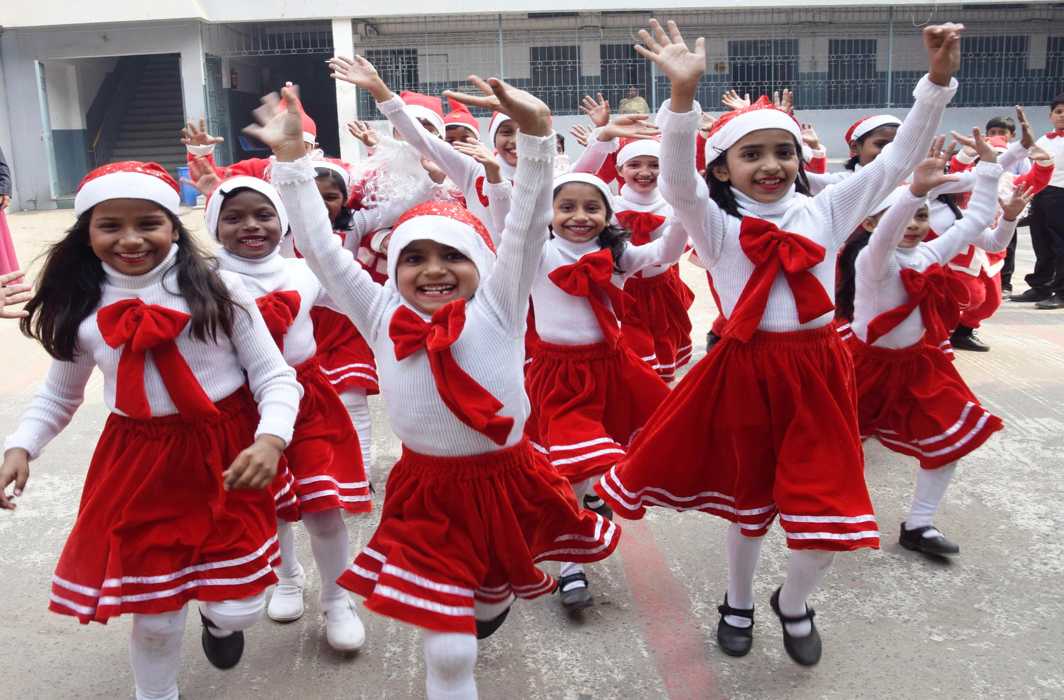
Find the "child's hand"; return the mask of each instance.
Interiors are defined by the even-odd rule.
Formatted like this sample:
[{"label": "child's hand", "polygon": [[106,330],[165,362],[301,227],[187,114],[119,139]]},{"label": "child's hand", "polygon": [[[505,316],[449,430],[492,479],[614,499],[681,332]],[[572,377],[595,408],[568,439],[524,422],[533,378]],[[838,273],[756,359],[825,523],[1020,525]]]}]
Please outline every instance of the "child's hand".
[{"label": "child's hand", "polygon": [[277,475],[277,466],[285,446],[284,441],[274,435],[263,435],[258,437],[252,445],[238,454],[231,467],[223,473],[225,491],[240,489],[261,489],[267,487]]},{"label": "child's hand", "polygon": [[[5,453],[3,463],[0,469],[0,509],[13,510],[17,507],[13,500],[21,496],[29,477],[29,464],[28,453],[23,448],[11,448]],[[14,482],[13,493],[8,497],[6,490],[8,485]]]},{"label": "child's hand", "polygon": [[24,274],[20,269],[0,276],[0,318],[14,319],[24,317],[29,314],[24,310],[10,310],[5,307],[16,305],[29,301],[32,297],[32,286],[25,283],[11,284],[23,278]]},{"label": "child's hand", "polygon": [[704,38],[700,37],[696,40],[693,52],[688,48],[675,22],[667,21],[668,34],[654,18],[649,21],[649,30],[641,29],[638,34],[643,45],[635,45],[636,52],[655,63],[668,78],[672,86],[672,111],[680,113],[690,111],[698,84],[706,66]]},{"label": "child's hand", "polygon": [[1026,187],[1021,183],[1015,185],[1008,199],[999,199],[999,203],[1003,211],[1004,218],[1009,221],[1015,221],[1028,205],[1035,195],[1034,187]]},{"label": "child's hand", "polygon": [[346,124],[347,131],[368,149],[374,149],[378,144],[380,139],[375,129],[374,129],[365,122],[360,120],[352,120]]},{"label": "child's hand", "polygon": [[772,99],[773,103],[777,108],[782,110],[789,114],[793,115],[794,102],[793,93],[789,88],[784,88],[782,92],[774,90]]},{"label": "child's hand", "polygon": [[1035,138],[1031,126],[1022,106],[1018,105],[1014,108],[1016,109],[1017,121],[1021,129],[1021,136],[1020,140],[1023,147],[1029,150],[1035,145]]},{"label": "child's hand", "polygon": [[204,157],[198,157],[189,162],[189,178],[181,178],[181,181],[194,187],[197,191],[206,196],[210,196],[221,183],[221,179]]},{"label": "child's hand", "polygon": [[932,82],[941,86],[948,86],[953,75],[959,70],[961,58],[960,49],[960,38],[964,28],[964,24],[944,23],[946,24],[928,26],[923,29],[923,40],[928,52],[929,68],[929,75]]},{"label": "child's hand", "polygon": [[465,104],[502,112],[513,119],[522,133],[534,136],[546,136],[552,132],[549,107],[542,101],[526,91],[516,88],[497,78],[490,78],[486,81],[474,74],[468,78],[484,95],[474,95],[448,90],[443,94]]},{"label": "child's hand", "polygon": [[590,118],[595,127],[600,127],[604,126],[609,122],[610,114],[610,109],[609,102],[603,98],[602,93],[597,93],[597,100],[585,95],[582,100],[580,110]]},{"label": "child's hand", "polygon": [[954,141],[966,147],[972,148],[978,156],[981,162],[997,163],[997,152],[982,135],[980,129],[976,127],[972,131],[972,137],[967,137],[955,131],[950,132]]},{"label": "child's hand", "polygon": [[502,183],[500,165],[491,150],[481,142],[471,142],[457,141],[452,143],[452,147],[459,152],[471,157],[483,166],[485,170],[485,175],[487,182],[494,184]]},{"label": "child's hand", "polygon": [[192,121],[187,122],[186,126],[181,131],[182,137],[181,142],[187,146],[196,146],[215,145],[224,142],[224,137],[219,137],[211,136],[207,131],[205,119],[201,118],[198,126]]},{"label": "child's hand", "polygon": [[341,56],[334,56],[326,61],[330,70],[333,79],[353,84],[370,92],[378,103],[386,101],[392,97],[392,92],[380,77],[375,67],[364,56],[356,55],[351,59]]},{"label": "child's hand", "polygon": [[1028,156],[1031,161],[1039,164],[1045,167],[1052,165],[1054,161],[1053,156],[1037,145],[1032,145],[1028,152]]},{"label": "child's hand", "polygon": [[650,115],[622,115],[599,130],[597,138],[601,141],[609,141],[615,138],[650,138],[660,135],[660,130],[646,122]]},{"label": "child's hand", "polygon": [[257,123],[246,126],[242,131],[271,148],[279,161],[294,161],[305,155],[301,117],[298,106],[298,87],[293,85],[282,88],[282,95],[286,101],[286,108],[280,107],[280,99],[275,91],[261,98],[262,105],[254,110],[252,114]]},{"label": "child's hand", "polygon": [[811,123],[801,123],[801,134],[803,143],[811,149],[815,151],[821,151],[821,143],[817,133]]},{"label": "child's hand", "polygon": [[435,184],[441,184],[446,180],[446,175],[438,165],[433,161],[427,158],[420,158],[420,164]]},{"label": "child's hand", "polygon": [[733,89],[728,89],[722,96],[721,100],[722,104],[730,110],[735,110],[745,108],[751,106],[751,101],[749,93],[741,96]]},{"label": "child's hand", "polygon": [[945,173],[945,169],[956,151],[956,144],[951,144],[949,149],[943,150],[946,136],[938,136],[932,142],[927,158],[915,167],[909,191],[916,197],[925,197],[933,189],[945,183],[958,180],[958,175],[949,175]]},{"label": "child's hand", "polygon": [[592,131],[580,124],[574,124],[570,129],[570,133],[581,146],[587,147]]},{"label": "child's hand", "polygon": [[718,118],[703,111],[701,118],[701,122],[699,128],[699,130],[702,134],[704,138],[708,138],[710,130]]}]

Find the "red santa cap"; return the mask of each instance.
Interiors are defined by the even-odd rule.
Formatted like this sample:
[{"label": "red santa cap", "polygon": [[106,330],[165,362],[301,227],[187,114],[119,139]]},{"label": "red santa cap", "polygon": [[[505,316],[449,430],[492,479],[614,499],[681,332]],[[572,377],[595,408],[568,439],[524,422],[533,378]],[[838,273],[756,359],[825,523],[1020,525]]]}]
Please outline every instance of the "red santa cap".
[{"label": "red santa cap", "polygon": [[613,208],[613,195],[607,183],[597,176],[589,173],[571,172],[555,178],[553,185],[554,191],[567,184],[578,183],[590,185],[594,187],[602,194],[605,204],[612,212]]},{"label": "red santa cap", "polygon": [[495,250],[490,234],[484,224],[464,207],[454,201],[430,200],[408,210],[397,220],[388,243],[388,275],[391,280],[396,280],[396,270],[402,251],[412,242],[418,240],[430,240],[454,248],[470,259],[476,267],[482,281],[490,274],[494,264]]},{"label": "red santa cap", "polygon": [[448,98],[449,107],[451,111],[444,116],[444,124],[445,128],[457,126],[463,127],[471,131],[478,140],[480,139],[480,129],[478,121],[471,113],[466,105],[452,98]]},{"label": "red santa cap", "polygon": [[796,119],[785,111],[775,106],[766,96],[762,96],[755,102],[749,106],[726,113],[711,126],[705,147],[705,160],[707,164],[711,163],[735,143],[751,132],[768,129],[779,129],[787,131],[793,135],[797,142],[801,143],[801,128]]},{"label": "red santa cap", "polygon": [[866,117],[859,120],[849,127],[844,136],[847,145],[852,144],[864,136],[876,129],[885,126],[900,126],[902,122],[900,119],[892,115],[883,114]]},{"label": "red santa cap", "polygon": [[442,139],[445,131],[442,102],[439,98],[412,91],[401,91],[400,96],[405,104],[405,111],[412,117],[419,120],[428,120],[436,129]]},{"label": "red santa cap", "polygon": [[208,197],[204,214],[207,229],[217,240],[218,236],[217,230],[222,208],[226,199],[232,194],[243,189],[248,189],[263,195],[271,203],[277,214],[282,236],[288,231],[289,225],[287,213],[279,194],[275,188],[268,182],[259,178],[250,176],[236,176],[224,180]]},{"label": "red santa cap", "polygon": [[661,145],[660,140],[653,138],[641,138],[637,139],[629,138],[620,138],[619,148],[616,154],[616,162],[618,168],[623,166],[625,162],[633,158],[644,156],[660,157],[660,149]]},{"label": "red santa cap", "polygon": [[[317,143],[316,136],[317,132],[316,123],[306,113],[300,100],[296,97],[296,105],[300,115],[304,142],[308,143],[313,145]],[[280,103],[280,109],[287,109],[287,101],[283,98]]]},{"label": "red santa cap", "polygon": [[495,145],[495,138],[498,130],[502,124],[508,121],[512,121],[511,117],[500,112],[494,112],[489,123],[488,144],[493,149]]},{"label": "red santa cap", "polygon": [[179,211],[180,199],[178,184],[163,167],[154,162],[124,161],[101,166],[87,173],[78,186],[74,204],[75,214],[79,216],[103,201],[122,198],[147,200],[155,203],[176,215]]}]

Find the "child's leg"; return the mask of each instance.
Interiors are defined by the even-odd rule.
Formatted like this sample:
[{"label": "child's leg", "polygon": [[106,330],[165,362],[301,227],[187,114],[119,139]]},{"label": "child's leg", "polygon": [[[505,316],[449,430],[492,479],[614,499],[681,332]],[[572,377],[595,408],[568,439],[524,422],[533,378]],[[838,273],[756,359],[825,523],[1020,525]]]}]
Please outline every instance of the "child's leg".
[{"label": "child's leg", "polygon": [[179,611],[154,615],[133,614],[130,644],[130,654],[135,684],[135,700],[175,700],[179,697],[177,678],[180,668],[182,639],[187,615],[187,607],[182,607]]},{"label": "child's leg", "polygon": [[427,668],[426,679],[427,700],[476,700],[477,692],[474,675],[474,671],[477,655],[477,641],[475,636],[467,634],[445,633],[434,632],[425,630],[423,640],[424,654]]},{"label": "child's leg", "polygon": [[[779,594],[779,607],[782,614],[789,617],[803,616],[807,610],[806,601],[822,580],[834,558],[834,552],[813,550],[791,550],[789,554],[787,576]],[[787,632],[793,636],[800,637],[809,635],[813,628],[809,619],[797,622],[785,624]]]},{"label": "child's leg", "polygon": [[[586,594],[577,596],[577,591],[585,589],[579,593],[584,593],[588,586],[586,579],[585,570],[582,564],[571,562],[562,562],[560,568],[560,577],[564,579],[570,576],[581,576],[582,578],[570,581],[561,581],[559,592],[562,596],[563,604],[586,605],[590,604],[590,594]],[[592,492],[593,485],[597,480],[596,476],[586,480],[571,484],[579,507],[583,507],[583,499],[587,493]],[[567,593],[575,597],[569,603]]]},{"label": "child's leg", "polygon": [[321,581],[320,605],[326,620],[326,638],[331,647],[339,651],[354,651],[362,647],[365,640],[365,630],[346,591],[335,582],[350,562],[350,547],[348,531],[340,510],[332,509],[327,511],[305,514],[303,520],[310,536],[311,546]]},{"label": "child's leg", "polygon": [[[932,526],[934,515],[938,508],[956,469],[957,463],[953,462],[942,467],[935,469],[925,469],[921,468],[917,469],[916,486],[909,515],[906,519],[904,525],[907,530],[913,530],[918,528]],[[924,533],[925,537],[937,534],[933,529]]]},{"label": "child's leg", "polygon": [[[728,530],[726,538],[726,548],[728,563],[728,585],[727,594],[729,607],[743,610],[748,610],[754,608],[753,579],[759,559],[763,537],[745,537],[739,524],[733,523]],[[753,620],[728,614],[724,619],[729,625],[742,628],[750,627]]]},{"label": "child's leg", "polygon": [[249,628],[261,618],[265,608],[265,592],[247,598],[215,602],[205,602],[200,604],[200,613],[212,623],[213,627],[207,627],[210,634],[217,638],[223,638],[237,632],[241,632]]},{"label": "child's leg", "polygon": [[372,420],[367,395],[365,389],[351,389],[338,394],[347,410],[358,435],[363,462],[368,477],[374,461]]},{"label": "child's leg", "polygon": [[303,590],[305,586],[305,574],[297,556],[293,523],[278,520],[278,538],[281,557],[281,563],[276,571],[279,581],[273,592],[267,612],[271,619],[281,622],[289,622],[300,618],[304,612],[303,597]]}]

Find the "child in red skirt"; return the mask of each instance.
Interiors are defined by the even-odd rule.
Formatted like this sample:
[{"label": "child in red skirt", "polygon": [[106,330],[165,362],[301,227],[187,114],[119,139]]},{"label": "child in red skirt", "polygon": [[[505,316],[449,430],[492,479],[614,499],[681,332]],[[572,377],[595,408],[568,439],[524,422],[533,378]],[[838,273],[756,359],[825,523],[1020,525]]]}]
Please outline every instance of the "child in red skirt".
[{"label": "child in red skirt", "polygon": [[[930,230],[927,194],[934,188],[956,177],[942,174],[950,155],[941,151],[942,139],[932,145],[931,156],[916,168],[911,186],[898,188],[879,208],[885,211],[878,223],[868,219],[863,225],[874,230],[866,247],[856,255],[854,313],[852,325],[840,327],[853,353],[857,380],[859,424],[862,436],[875,436],[883,445],[896,452],[916,457],[920,463],[911,510],[900,531],[900,544],[907,549],[935,555],[954,555],[960,551],[931,522],[959,461],[1002,427],[1002,421],[982,407],[952,364],[952,357],[942,352],[967,300],[967,291],[945,266],[959,251],[971,244],[990,245],[986,230],[997,212],[998,180],[1003,169],[996,162],[996,152],[977,133],[976,144],[982,160],[974,171],[976,186],[965,216],[930,242],[922,242]],[[1006,246],[1014,231],[1017,217],[1033,193],[1020,189],[1006,204],[1001,244]]]},{"label": "child in red skirt", "polygon": [[[187,601],[198,600],[203,623],[202,644],[210,662],[221,669],[235,666],[243,652],[243,631],[262,615],[266,588],[277,581],[272,566],[278,559],[274,497],[271,491],[282,453],[291,438],[301,393],[294,371],[282,358],[252,298],[236,275],[216,272],[178,219],[178,186],[157,163],[124,162],[97,168],[83,179],[75,199],[76,224],[50,251],[21,327],[55,358],[46,379],[15,432],[7,438],[0,476],[0,507],[11,509],[29,479],[28,463],[66,426],[81,402],[93,368],[99,367],[104,377],[104,399],[111,411],[89,468],[78,514],[53,576],[50,609],[88,624],[132,612],[131,655],[137,698],[175,698]],[[14,497],[3,493],[14,480]]]},{"label": "child in red skirt", "polygon": [[663,133],[661,187],[711,275],[727,321],[721,342],[683,378],[638,436],[627,457],[596,485],[601,495],[624,517],[641,518],[647,506],[700,510],[732,521],[727,540],[729,581],[716,636],[723,651],[741,657],[752,647],[753,579],[762,539],[778,513],[791,550],[786,581],[771,597],[771,606],[782,624],[785,650],[798,663],[809,666],[820,661],[821,641],[806,602],[831,563],[834,552],[879,546],[879,535],[864,479],[851,358],[832,325],[836,252],[875,204],[892,191],[927,153],[943,111],[957,86],[950,76],[959,66],[959,25],[946,25],[924,29],[932,70],[915,88],[915,103],[893,141],[869,166],[813,197],[807,195],[800,159],[801,129],[791,115],[766,103],[731,112],[714,123],[706,144],[707,178],[697,176],[694,149],[701,113],[693,98],[706,64],[702,38],[691,52],[672,21],[668,33],[654,20],[638,52],[656,62],[672,82],[672,97],[659,111],[657,124]]},{"label": "child in red skirt", "polygon": [[279,243],[288,229],[287,215],[274,187],[254,177],[240,176],[223,181],[208,200],[205,216],[208,230],[223,244],[219,256],[221,268],[239,274],[254,297],[271,333],[287,362],[294,368],[304,391],[293,437],[284,454],[294,478],[294,487],[279,511],[278,535],[282,562],[278,571],[279,581],[266,612],[274,621],[291,622],[303,616],[303,590],[306,578],[296,552],[294,531],[289,521],[302,520],[310,536],[311,546],[321,578],[320,602],[329,645],[340,652],[360,649],[366,634],[347,593],[336,584],[350,557],[349,536],[341,513],[365,513],[371,510],[369,489],[359,451],[358,438],[341,401],[317,361],[311,310],[325,300],[320,283],[303,260],[281,257]]},{"label": "child in red skirt", "polygon": [[272,146],[278,159],[272,175],[292,222],[300,250],[333,299],[349,315],[374,350],[391,425],[404,444],[403,455],[390,473],[380,525],[339,583],[364,596],[371,610],[423,628],[429,698],[476,698],[474,671],[478,637],[488,636],[502,621],[515,597],[532,598],[551,592],[557,584],[534,564],[547,559],[602,560],[617,546],[620,531],[599,516],[579,509],[563,479],[537,457],[522,433],[529,408],[523,388],[523,342],[529,294],[549,219],[551,173],[555,143],[547,107],[532,96],[493,79],[491,86],[477,80],[492,98],[457,95],[465,101],[506,110],[521,125],[518,185],[497,261],[485,226],[466,210],[451,202],[427,202],[405,213],[395,225],[388,246],[389,282],[382,288],[341,249],[313,184],[313,165],[302,157],[295,129],[296,111],[274,112],[276,97],[256,116],[265,126],[248,128],[260,140]]}]

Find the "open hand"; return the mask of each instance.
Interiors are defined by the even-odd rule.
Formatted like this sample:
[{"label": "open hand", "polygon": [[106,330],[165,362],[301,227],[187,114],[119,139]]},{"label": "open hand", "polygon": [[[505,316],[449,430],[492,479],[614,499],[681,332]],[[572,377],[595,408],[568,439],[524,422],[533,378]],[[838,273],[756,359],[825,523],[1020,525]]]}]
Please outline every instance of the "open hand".
[{"label": "open hand", "polygon": [[955,131],[951,131],[952,138],[957,143],[974,150],[982,162],[997,163],[997,152],[983,136],[980,129],[976,127],[972,129],[972,137],[967,137]]},{"label": "open hand", "polygon": [[550,109],[545,103],[528,92],[512,86],[498,78],[483,79],[475,75],[471,75],[467,78],[481,91],[482,95],[475,95],[449,90],[444,91],[444,95],[467,105],[502,112],[513,119],[522,133],[534,136],[545,136],[551,133]]},{"label": "open hand", "polygon": [[369,91],[377,103],[383,102],[390,98],[392,94],[388,87],[381,78],[375,67],[364,56],[356,55],[352,58],[334,56],[326,61],[330,70],[330,76],[336,80],[353,84],[358,87]]},{"label": "open hand", "polygon": [[793,115],[794,105],[793,91],[788,88],[783,88],[782,93],[779,91],[774,91],[772,99],[774,105],[787,113]]},{"label": "open hand", "polygon": [[609,122],[610,114],[610,109],[609,102],[603,98],[602,93],[597,93],[597,100],[587,95],[584,96],[581,102],[580,110],[590,118],[595,127],[600,127],[604,126]]},{"label": "open hand", "polygon": [[368,149],[372,149],[376,147],[380,140],[379,136],[374,128],[365,122],[360,120],[352,120],[347,123],[346,127],[350,135],[362,143]]},{"label": "open hand", "polygon": [[710,130],[716,122],[718,118],[710,114],[703,112],[700,121],[699,130],[704,138],[708,138]]},{"label": "open hand", "polygon": [[599,130],[597,138],[601,141],[607,141],[617,138],[650,138],[658,136],[661,132],[654,125],[647,123],[650,115],[622,115]]},{"label": "open hand", "polygon": [[1023,183],[1019,183],[1014,186],[1010,196],[1006,199],[999,198],[999,203],[1003,211],[1004,218],[1009,221],[1015,221],[1029,204],[1035,195],[1034,187],[1025,187]]},{"label": "open hand", "polygon": [[935,188],[948,182],[956,181],[959,176],[955,174],[949,175],[945,173],[945,169],[956,151],[956,144],[952,143],[948,149],[944,149],[945,136],[937,136],[932,142],[927,158],[917,165],[913,172],[912,181],[910,185],[910,191],[914,196],[923,197]]},{"label": "open hand", "polygon": [[1030,150],[1035,144],[1035,138],[1030,124],[1025,114],[1024,109],[1020,104],[1015,107],[1016,110],[1017,120],[1021,130],[1021,136],[1020,140],[1023,147]]},{"label": "open hand", "polygon": [[668,78],[672,86],[672,111],[685,112],[690,110],[698,84],[705,70],[706,64],[704,37],[697,38],[693,50],[688,47],[675,22],[667,21],[668,34],[656,19],[650,19],[649,29],[640,29],[639,34],[642,45],[635,45],[636,52],[655,63]]},{"label": "open hand", "polygon": [[570,133],[581,146],[587,147],[592,132],[586,127],[580,124],[574,124],[570,129]]},{"label": "open hand", "polygon": [[471,157],[483,166],[485,170],[485,175],[488,182],[495,184],[501,183],[501,173],[500,166],[493,152],[484,144],[480,142],[469,142],[457,141],[452,143],[452,147],[459,152]]},{"label": "open hand", "polygon": [[270,148],[280,161],[294,161],[305,155],[301,117],[298,106],[298,87],[293,85],[282,88],[282,92],[286,105],[282,107],[278,94],[273,92],[261,98],[261,106],[255,109],[252,114],[257,123],[244,127],[243,132],[255,138]]},{"label": "open hand", "polygon": [[261,489],[267,487],[277,475],[277,466],[285,446],[284,442],[278,437],[270,435],[263,435],[258,437],[252,445],[239,453],[233,463],[222,475],[224,479],[224,486],[227,491],[239,489]]},{"label": "open hand", "polygon": [[210,135],[207,131],[206,122],[204,118],[200,118],[198,127],[194,121],[188,121],[185,126],[181,131],[182,136],[181,141],[185,146],[212,146],[224,142],[224,138]]},{"label": "open hand", "polygon": [[960,45],[961,34],[964,29],[964,24],[946,23],[945,24],[928,26],[923,29],[923,40],[928,53],[929,69],[929,75],[933,83],[944,86],[949,85],[952,77],[959,69],[961,60]]},{"label": "open hand", "polygon": [[32,286],[25,283],[15,283],[23,278],[24,274],[20,269],[0,276],[0,318],[14,319],[27,316],[28,312],[21,309],[16,310],[5,308],[29,301],[32,297]]},{"label": "open hand", "polygon": [[751,106],[751,101],[749,93],[740,96],[735,89],[729,89],[722,95],[721,100],[722,104],[730,110],[742,109]]},{"label": "open hand", "polygon": [[[2,466],[0,466],[0,509],[7,510],[14,510],[16,506],[14,499],[21,496],[29,478],[29,466],[28,453],[23,448],[11,448],[5,452]],[[14,485],[13,493],[8,495],[6,489],[13,481]]]},{"label": "open hand", "polygon": [[801,134],[803,143],[811,149],[815,151],[821,150],[821,142],[817,133],[811,123],[801,123]]},{"label": "open hand", "polygon": [[214,170],[206,159],[202,157],[195,157],[189,164],[189,178],[181,178],[181,181],[192,186],[199,192],[204,195],[209,197],[217,188],[221,183],[222,179]]}]

